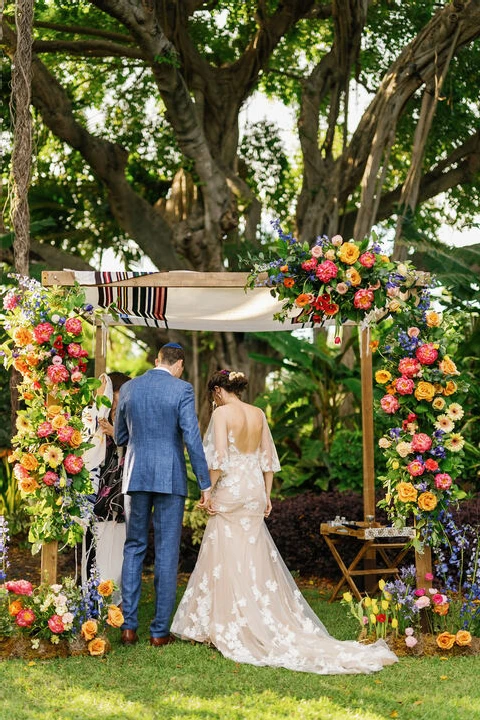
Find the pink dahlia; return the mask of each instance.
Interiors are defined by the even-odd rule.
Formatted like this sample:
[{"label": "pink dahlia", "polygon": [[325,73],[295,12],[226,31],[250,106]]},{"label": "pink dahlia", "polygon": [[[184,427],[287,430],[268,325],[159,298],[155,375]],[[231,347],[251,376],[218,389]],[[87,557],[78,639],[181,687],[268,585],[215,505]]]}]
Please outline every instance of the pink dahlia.
[{"label": "pink dahlia", "polygon": [[33,333],[37,342],[40,344],[47,342],[51,339],[50,338],[54,331],[54,327],[50,323],[46,322],[47,323],[40,323],[33,329]]},{"label": "pink dahlia", "polygon": [[395,396],[387,394],[381,399],[380,403],[383,410],[388,414],[392,414],[396,412],[400,406],[400,404],[398,400]]},{"label": "pink dahlia", "polygon": [[47,370],[47,374],[52,383],[57,384],[62,382],[66,382],[69,378],[69,373],[65,366],[61,365],[50,365]]},{"label": "pink dahlia", "polygon": [[440,490],[448,490],[451,486],[453,482],[451,476],[447,473],[438,473],[435,477],[435,487]]},{"label": "pink dahlia", "polygon": [[37,436],[43,438],[53,433],[53,428],[50,422],[46,421],[40,424],[37,430]]},{"label": "pink dahlia", "polygon": [[399,394],[403,395],[407,395],[412,394],[415,385],[412,379],[405,376],[402,376],[394,381],[395,388]]},{"label": "pink dahlia", "polygon": [[65,330],[70,334],[77,336],[82,333],[82,321],[78,318],[68,318],[65,323]]},{"label": "pink dahlia", "polygon": [[375,254],[371,252],[366,252],[359,256],[359,261],[364,267],[371,268],[375,264],[376,258]]},{"label": "pink dahlia", "polygon": [[338,269],[336,265],[330,260],[326,260],[318,265],[316,269],[316,275],[318,279],[322,282],[326,283],[337,275]]},{"label": "pink dahlia", "polygon": [[369,309],[374,301],[374,295],[372,290],[368,289],[360,289],[355,293],[354,298],[354,304],[355,308],[362,309]]},{"label": "pink dahlia", "polygon": [[420,452],[425,452],[431,449],[432,444],[432,440],[427,434],[423,433],[417,433],[412,436],[412,447],[413,451]]},{"label": "pink dahlia", "polygon": [[57,474],[52,471],[47,471],[43,477],[42,479],[45,485],[49,486],[53,486],[58,480],[59,478]]},{"label": "pink dahlia", "polygon": [[65,627],[61,617],[57,614],[53,614],[48,620],[48,626],[52,633],[58,634],[62,633],[65,629]]},{"label": "pink dahlia", "polygon": [[318,264],[317,259],[312,257],[312,258],[306,261],[302,262],[301,266],[304,271],[309,272],[314,271]]},{"label": "pink dahlia", "polygon": [[407,470],[410,474],[410,475],[414,477],[422,475],[424,473],[425,467],[423,463],[417,460],[412,460],[407,466]]},{"label": "pink dahlia", "polygon": [[59,441],[65,443],[69,443],[73,434],[76,430],[72,427],[67,425],[67,426],[57,429],[57,436]]},{"label": "pink dahlia", "polygon": [[420,364],[416,359],[407,357],[400,360],[398,367],[399,372],[404,376],[409,377],[413,377],[419,372],[420,368]]},{"label": "pink dahlia", "polygon": [[36,617],[33,611],[29,608],[25,608],[20,610],[16,616],[15,619],[16,624],[21,627],[30,627],[35,622]]},{"label": "pink dahlia", "polygon": [[6,589],[11,592],[17,595],[22,595],[31,596],[33,592],[33,588],[32,584],[28,581],[24,580],[17,580],[15,581],[7,581],[5,584]]},{"label": "pink dahlia", "polygon": [[438,356],[438,352],[433,343],[425,343],[416,349],[416,356],[420,363],[424,365],[432,365],[436,360]]},{"label": "pink dahlia", "polygon": [[84,465],[83,459],[81,457],[71,454],[66,456],[63,462],[65,468],[67,472],[73,475],[80,473]]}]

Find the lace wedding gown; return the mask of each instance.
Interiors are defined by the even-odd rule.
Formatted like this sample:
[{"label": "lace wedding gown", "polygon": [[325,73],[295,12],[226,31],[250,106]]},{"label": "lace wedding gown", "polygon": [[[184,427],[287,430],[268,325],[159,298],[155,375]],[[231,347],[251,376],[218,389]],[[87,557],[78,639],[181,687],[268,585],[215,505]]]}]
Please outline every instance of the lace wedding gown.
[{"label": "lace wedding gown", "polygon": [[324,674],[370,673],[398,660],[382,640],[369,646],[353,641],[339,641],[331,636],[300,593],[277,549],[264,522],[266,499],[263,472],[280,470],[278,458],[264,415],[262,439],[255,453],[243,453],[238,450],[232,431],[219,432],[215,411],[205,437],[204,445],[209,469],[221,469],[222,473],[212,493],[214,506],[219,512],[208,520],[197,562],[172,623],[171,632],[181,638],[214,645],[224,656],[238,662],[262,666],[284,667],[293,670]]}]

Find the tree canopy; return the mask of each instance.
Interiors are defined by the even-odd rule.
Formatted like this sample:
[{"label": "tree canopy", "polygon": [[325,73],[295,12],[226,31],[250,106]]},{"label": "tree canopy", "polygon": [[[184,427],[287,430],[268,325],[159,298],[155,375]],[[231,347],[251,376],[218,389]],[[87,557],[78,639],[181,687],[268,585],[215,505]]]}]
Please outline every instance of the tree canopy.
[{"label": "tree canopy", "polygon": [[[256,245],[262,233],[261,219],[267,212],[295,227],[300,239],[312,240],[316,235],[338,233],[360,240],[375,225],[381,230],[396,227],[396,239],[411,238],[411,227],[431,238],[442,221],[471,224],[480,207],[480,151],[478,82],[480,18],[480,1],[406,3],[399,0],[232,0],[218,1],[184,0],[37,0],[35,6],[32,77],[35,152],[30,198],[31,217],[37,224],[31,249],[51,267],[65,265],[63,250],[78,257],[77,267],[90,262],[97,251],[111,247],[128,263],[143,254],[163,270],[183,267],[206,271],[236,266],[239,247]],[[296,114],[297,153],[285,148],[274,118],[250,125],[239,124],[241,110],[255,91],[282,102]],[[6,2],[2,24],[3,46],[12,60],[17,41],[12,2]],[[9,83],[2,83],[4,120],[8,109]],[[358,109],[357,96],[369,100],[361,113]]]}]

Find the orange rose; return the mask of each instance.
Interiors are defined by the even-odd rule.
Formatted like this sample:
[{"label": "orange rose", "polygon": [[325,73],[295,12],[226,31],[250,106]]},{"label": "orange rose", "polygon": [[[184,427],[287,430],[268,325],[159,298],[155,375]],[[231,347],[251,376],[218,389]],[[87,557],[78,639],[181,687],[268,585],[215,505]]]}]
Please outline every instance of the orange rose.
[{"label": "orange rose", "polygon": [[291,288],[294,286],[295,282],[293,278],[289,277],[288,277],[284,279],[283,283],[286,288]]},{"label": "orange rose", "polygon": [[443,360],[439,363],[439,367],[443,374],[447,375],[450,374],[459,374],[455,363],[450,359],[448,355],[446,355]]},{"label": "orange rose", "polygon": [[451,380],[447,382],[446,386],[443,391],[444,396],[449,396],[453,394],[457,391],[457,384],[452,380]]},{"label": "orange rose", "polygon": [[81,433],[77,430],[75,430],[72,434],[69,445],[74,448],[79,447],[81,444],[83,439]]},{"label": "orange rose", "polygon": [[52,427],[56,430],[57,430],[66,426],[68,422],[64,415],[59,414],[55,416],[54,416],[51,422]]},{"label": "orange rose", "polygon": [[28,476],[23,478],[18,481],[18,486],[22,493],[29,494],[35,492],[39,487],[39,485],[35,478],[30,477],[32,476]]},{"label": "orange rose", "polygon": [[98,626],[96,620],[88,620],[82,624],[81,630],[81,634],[84,640],[88,641],[93,639],[96,635],[98,631]]},{"label": "orange rose", "polygon": [[427,491],[422,493],[418,498],[418,505],[421,510],[426,511],[432,511],[437,505],[437,500],[436,496],[432,493]]},{"label": "orange rose", "polygon": [[34,352],[31,352],[27,353],[26,358],[27,361],[30,366],[35,367],[39,364],[40,360],[40,358]]},{"label": "orange rose", "polygon": [[33,340],[33,336],[31,332],[27,328],[19,327],[14,330],[13,334],[13,338],[17,346],[25,346],[30,344]]},{"label": "orange rose", "polygon": [[434,612],[440,616],[444,616],[448,614],[449,610],[449,603],[443,603],[438,605],[434,605],[433,610]]},{"label": "orange rose", "polygon": [[20,600],[14,600],[9,604],[8,609],[8,611],[11,616],[15,616],[19,613],[23,606]]},{"label": "orange rose", "polygon": [[359,257],[360,251],[358,247],[354,243],[348,242],[342,245],[338,251],[337,255],[340,260],[345,263],[349,265],[354,264]]},{"label": "orange rose", "polygon": [[112,580],[109,580],[105,581],[101,581],[97,589],[99,594],[103,597],[107,597],[111,595],[112,594],[114,589],[114,585]]},{"label": "orange rose", "polygon": [[28,471],[35,471],[38,466],[38,462],[35,456],[30,453],[26,453],[21,457],[20,464]]},{"label": "orange rose", "polygon": [[456,633],[455,640],[456,644],[460,646],[466,646],[471,644],[472,637],[469,631],[463,630],[461,630]]},{"label": "orange rose", "polygon": [[117,606],[113,605],[109,605],[108,608],[107,624],[113,627],[118,628],[122,626],[124,622],[124,617],[121,611]]},{"label": "orange rose", "polygon": [[412,483],[408,482],[401,482],[396,485],[396,489],[400,502],[414,502],[417,498],[417,490]]},{"label": "orange rose", "polygon": [[448,650],[452,648],[456,640],[456,636],[448,632],[444,632],[439,635],[436,640],[437,644],[441,649]]},{"label": "orange rose", "polygon": [[428,327],[438,327],[441,325],[442,319],[441,315],[438,313],[434,311],[431,310],[426,312],[426,323]]},{"label": "orange rose", "polygon": [[106,642],[101,638],[96,638],[91,640],[88,644],[88,650],[91,656],[99,656],[104,654],[106,649]]},{"label": "orange rose", "polygon": [[414,393],[415,397],[418,401],[425,400],[429,402],[433,400],[435,393],[434,385],[428,382],[420,381],[417,386]]},{"label": "orange rose", "polygon": [[354,268],[348,268],[345,274],[346,275],[346,279],[350,282],[353,287],[355,287],[361,284],[361,277],[358,271]]}]

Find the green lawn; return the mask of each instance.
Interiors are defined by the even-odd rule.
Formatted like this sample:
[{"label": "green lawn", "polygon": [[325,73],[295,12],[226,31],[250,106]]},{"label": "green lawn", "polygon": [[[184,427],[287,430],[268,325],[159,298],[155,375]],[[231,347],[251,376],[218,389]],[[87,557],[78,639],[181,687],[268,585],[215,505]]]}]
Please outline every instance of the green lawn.
[{"label": "green lawn", "polygon": [[[313,720],[379,720],[385,718],[398,718],[402,720],[473,720],[480,717],[480,684],[477,679],[479,658],[427,659],[407,658],[375,675],[324,676],[236,664],[223,658],[212,648],[181,642],[159,649],[148,646],[148,625],[151,613],[152,585],[147,582],[143,596],[141,622],[141,641],[137,646],[125,648],[119,644],[119,631],[111,631],[112,652],[103,659],[84,657],[45,661],[6,661],[0,665],[0,720],[118,720],[153,720],[159,718],[186,720],[265,720],[281,718]],[[306,597],[331,632],[344,639],[355,638],[355,627],[339,604],[329,605],[313,589],[305,591]]]}]

